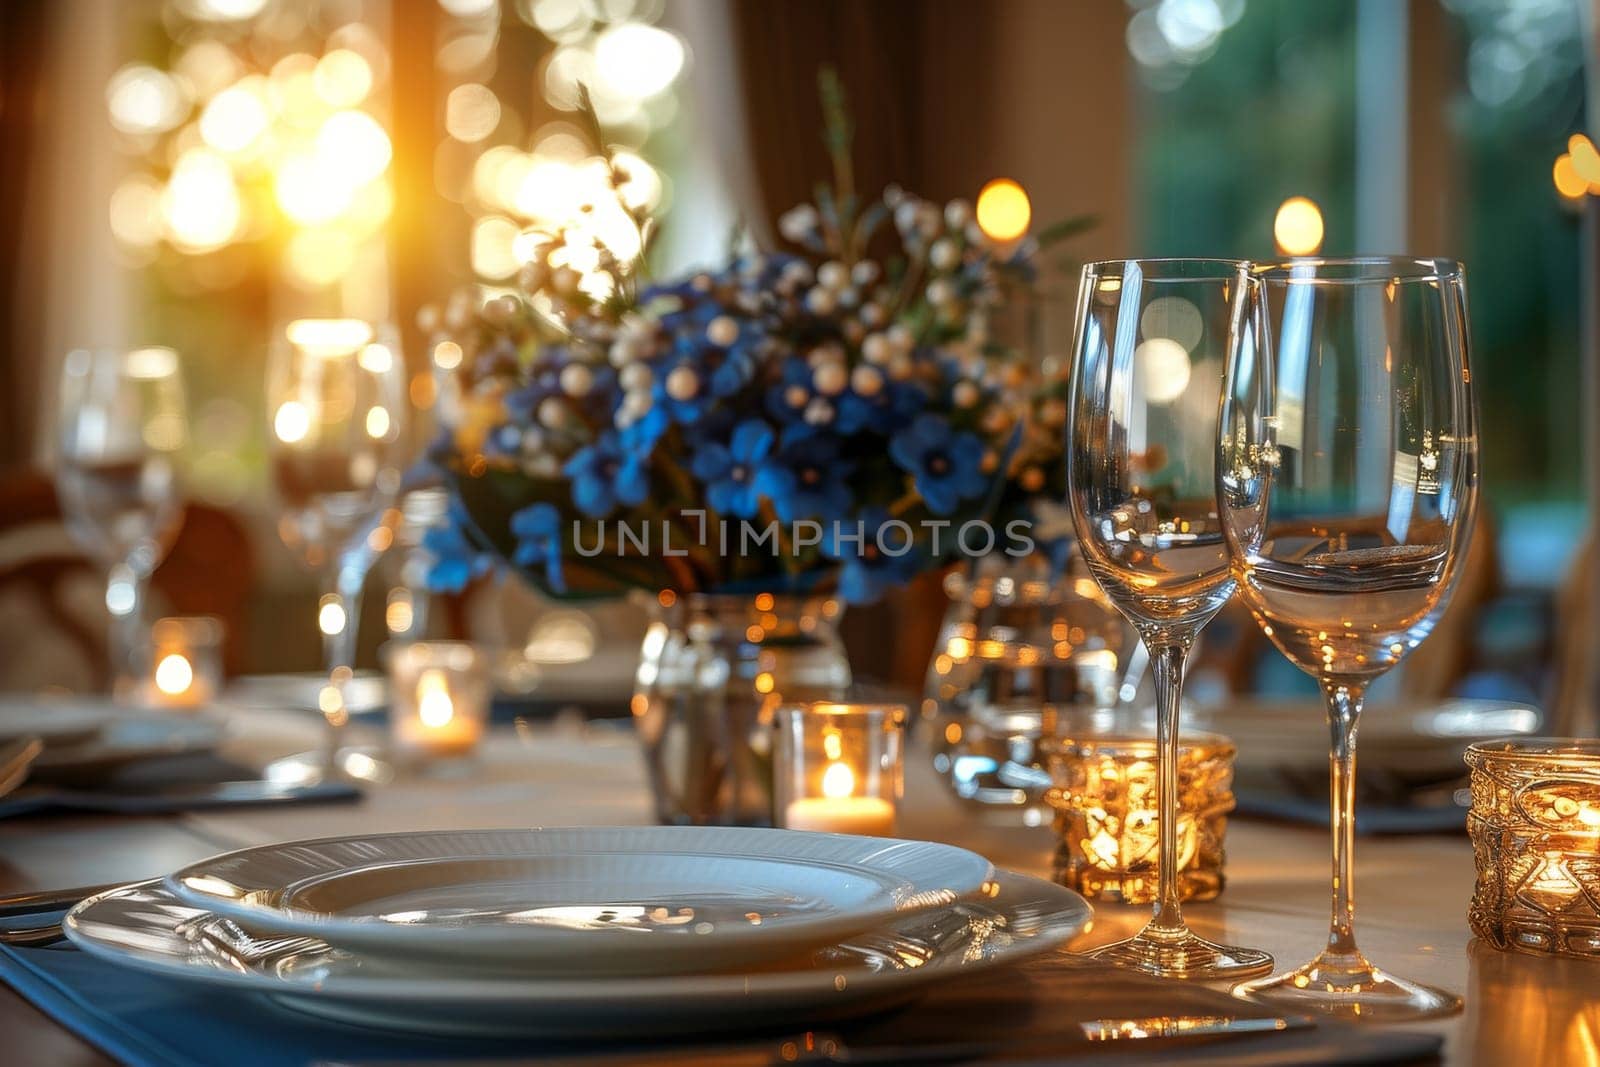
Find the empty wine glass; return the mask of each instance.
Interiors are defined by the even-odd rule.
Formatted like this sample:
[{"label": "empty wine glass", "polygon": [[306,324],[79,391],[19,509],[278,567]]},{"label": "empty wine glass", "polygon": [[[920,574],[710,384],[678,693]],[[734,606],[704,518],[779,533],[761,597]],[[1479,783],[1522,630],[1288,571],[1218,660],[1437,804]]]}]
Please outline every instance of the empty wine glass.
[{"label": "empty wine glass", "polygon": [[351,678],[363,584],[376,557],[387,548],[392,534],[389,510],[399,486],[403,459],[402,434],[406,394],[404,369],[397,346],[388,332],[362,321],[350,319],[304,319],[291,322],[272,348],[267,384],[272,471],[284,511],[278,528],[285,542],[325,576],[316,622],[324,640],[324,660],[329,679],[319,695],[319,706],[330,725],[327,756],[333,759],[347,716],[343,687]]},{"label": "empty wine glass", "polygon": [[1152,919],[1137,936],[1097,950],[1095,956],[1160,976],[1208,979],[1240,977],[1271,970],[1272,958],[1259,950],[1218,945],[1190,932],[1181,913],[1177,872],[1177,782],[1179,711],[1184,665],[1196,635],[1232,595],[1233,583],[1217,512],[1215,428],[1227,348],[1230,291],[1237,285],[1237,260],[1116,260],[1085,266],[1080,286],[1068,462],[1069,495],[1080,549],[1102,589],[1139,632],[1150,658],[1158,705],[1158,895]]},{"label": "empty wine glass", "polygon": [[1370,258],[1349,260],[1294,260],[1242,270],[1219,434],[1219,500],[1239,593],[1266,635],[1292,662],[1319,682],[1325,694],[1331,739],[1332,915],[1327,945],[1311,962],[1289,974],[1242,984],[1235,993],[1292,1007],[1382,1022],[1452,1013],[1460,998],[1375,968],[1355,945],[1352,864],[1356,736],[1365,687],[1423,641],[1444,609],[1466,556],[1477,496],[1476,420],[1467,353],[1464,279],[1460,266],[1449,260]]},{"label": "empty wine glass", "polygon": [[176,460],[187,438],[184,390],[178,354],[169,348],[151,347],[130,350],[74,350],[64,360],[60,389],[59,450],[56,485],[67,529],[80,546],[108,570],[106,605],[112,617],[109,641],[112,691],[120,699],[136,699],[149,675],[149,646],[144,617],[149,578],[166,553],[182,519]]}]

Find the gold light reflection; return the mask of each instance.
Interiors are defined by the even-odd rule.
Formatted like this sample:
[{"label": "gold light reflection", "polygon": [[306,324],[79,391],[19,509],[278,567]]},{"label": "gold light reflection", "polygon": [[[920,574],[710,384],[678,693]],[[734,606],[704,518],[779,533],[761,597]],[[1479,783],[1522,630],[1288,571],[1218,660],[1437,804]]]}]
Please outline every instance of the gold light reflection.
[{"label": "gold light reflection", "polygon": [[977,199],[975,213],[979,228],[992,240],[1003,243],[1018,239],[1026,233],[1031,220],[1031,206],[1028,196],[1020,184],[1009,178],[991,180],[981,190]]},{"label": "gold light reflection", "polygon": [[1295,196],[1287,199],[1280,205],[1276,213],[1273,226],[1274,238],[1280,251],[1285,255],[1302,256],[1315,254],[1321,247],[1324,236],[1324,223],[1322,214],[1315,202],[1305,196]]},{"label": "gold light reflection", "polygon": [[[1106,736],[1064,740],[1050,761],[1054,784],[1045,797],[1056,811],[1059,842],[1054,864],[1056,879],[1089,897],[1147,904],[1154,899],[1159,849],[1154,743],[1147,738]],[[1232,809],[1232,744],[1220,738],[1187,739],[1179,751],[1178,885],[1183,899],[1212,899],[1222,888],[1222,841],[1226,812]]]},{"label": "gold light reflection", "polygon": [[357,319],[299,319],[288,324],[285,335],[289,342],[310,352],[327,355],[346,355],[355,352],[372,340],[373,330],[370,324]]}]

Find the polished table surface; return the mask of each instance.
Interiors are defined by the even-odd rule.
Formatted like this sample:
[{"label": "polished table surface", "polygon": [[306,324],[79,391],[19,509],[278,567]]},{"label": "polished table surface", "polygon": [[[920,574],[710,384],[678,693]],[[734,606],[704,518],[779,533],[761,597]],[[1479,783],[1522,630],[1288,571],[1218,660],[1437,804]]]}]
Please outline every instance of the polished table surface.
[{"label": "polished table surface", "polygon": [[[359,804],[251,809],[173,817],[29,817],[0,821],[0,893],[152,877],[229,847],[353,832],[536,825],[639,824],[650,822],[648,797],[631,735],[610,727],[505,730],[494,734],[472,772],[456,778],[401,779],[373,789]],[[1465,917],[1473,879],[1472,849],[1463,835],[1361,839],[1357,848],[1358,931],[1363,948],[1383,967],[1464,994],[1463,1015],[1414,1026],[1443,1033],[1445,1063],[1526,1066],[1600,1063],[1600,965],[1503,953],[1471,941]],[[1217,901],[1186,908],[1191,924],[1206,935],[1269,950],[1282,966],[1298,965],[1320,946],[1328,911],[1328,837],[1320,830],[1234,820],[1228,830],[1227,888]],[[1052,846],[1049,829],[986,824],[948,796],[913,748],[900,830],[902,836],[946,840],[982,852],[999,866],[1045,875]],[[8,989],[0,988],[0,1034],[5,1034],[5,1062],[58,1065],[107,1064],[103,1055],[55,1025]],[[254,712],[235,721],[230,742],[235,755],[258,760],[295,750],[316,735],[314,724]],[[1136,930],[1148,913],[1144,908],[1098,905],[1095,926],[1074,949],[1109,941]]]}]

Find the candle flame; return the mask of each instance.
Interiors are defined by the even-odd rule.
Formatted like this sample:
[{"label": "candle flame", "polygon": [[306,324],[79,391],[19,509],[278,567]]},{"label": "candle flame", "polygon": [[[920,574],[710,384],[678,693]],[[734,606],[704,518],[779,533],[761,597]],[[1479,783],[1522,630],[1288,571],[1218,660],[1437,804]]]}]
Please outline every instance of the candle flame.
[{"label": "candle flame", "polygon": [[187,658],[179,653],[172,653],[163,657],[157,665],[154,676],[155,684],[160,691],[168,695],[179,695],[189,690],[194,678],[193,669]]},{"label": "candle flame", "polygon": [[454,710],[444,674],[437,670],[426,670],[421,676],[418,685],[419,717],[424,725],[431,728],[441,728],[454,718]]},{"label": "candle flame", "polygon": [[822,792],[826,798],[843,798],[851,795],[854,787],[854,775],[846,764],[835,762],[829,765],[822,778]]}]

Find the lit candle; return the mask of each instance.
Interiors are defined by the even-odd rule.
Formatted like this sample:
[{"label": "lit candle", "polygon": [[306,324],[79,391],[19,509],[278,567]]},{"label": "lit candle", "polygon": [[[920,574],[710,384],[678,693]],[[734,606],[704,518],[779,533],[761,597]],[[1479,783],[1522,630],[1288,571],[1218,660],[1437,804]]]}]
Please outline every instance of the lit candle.
[{"label": "lit candle", "polygon": [[855,775],[845,763],[835,762],[828,766],[821,781],[823,797],[803,797],[790,802],[785,811],[784,826],[790,829],[879,836],[892,836],[895,813],[893,805],[881,797],[852,795],[855,788]]},{"label": "lit candle", "polygon": [[220,683],[220,647],[222,628],[219,620],[209,617],[167,618],[156,621],[151,630],[153,668],[147,693],[149,703],[158,707],[194,708],[207,704],[214,698]]},{"label": "lit candle", "polygon": [[456,758],[472,754],[481,739],[488,713],[489,691],[486,660],[472,645],[456,642],[432,642],[403,645],[390,660],[392,734],[396,751],[405,755]]}]

